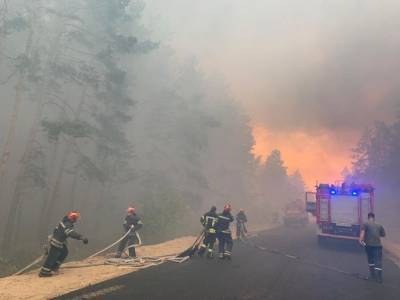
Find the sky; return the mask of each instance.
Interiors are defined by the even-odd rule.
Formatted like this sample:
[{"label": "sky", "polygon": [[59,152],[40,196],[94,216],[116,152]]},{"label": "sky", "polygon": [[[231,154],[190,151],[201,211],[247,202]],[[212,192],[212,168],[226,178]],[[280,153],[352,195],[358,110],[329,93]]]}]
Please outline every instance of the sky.
[{"label": "sky", "polygon": [[400,2],[396,0],[338,0],[334,1],[318,0],[207,0],[199,1],[177,0],[144,0],[146,7],[144,17],[147,26],[155,37],[172,49],[180,59],[195,58],[201,69],[210,76],[216,74],[223,77],[235,98],[242,103],[243,108],[250,117],[256,144],[253,152],[265,158],[273,148],[280,148],[290,173],[299,168],[309,188],[316,182],[341,180],[341,172],[345,166],[351,167],[351,150],[355,145],[362,131],[376,120],[392,121],[399,112],[400,64],[398,57],[400,42],[398,31],[400,23]]}]

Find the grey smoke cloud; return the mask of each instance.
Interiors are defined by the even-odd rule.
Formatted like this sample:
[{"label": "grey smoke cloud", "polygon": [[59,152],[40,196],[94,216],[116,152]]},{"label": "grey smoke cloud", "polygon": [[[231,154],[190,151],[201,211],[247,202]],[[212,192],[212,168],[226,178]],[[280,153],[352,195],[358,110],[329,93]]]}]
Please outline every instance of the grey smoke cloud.
[{"label": "grey smoke cloud", "polygon": [[397,55],[400,47],[399,25],[400,2],[395,0],[376,1],[372,0],[331,1],[317,0],[304,1],[296,0],[208,0],[198,1],[176,0],[146,0],[145,18],[156,35],[168,36],[169,44],[182,57],[193,55],[197,57],[200,65],[209,73],[222,73],[235,96],[244,103],[253,120],[275,130],[304,130],[310,132],[327,129],[334,131],[351,130],[358,131],[375,120],[390,120],[396,116],[400,105],[400,62]]}]

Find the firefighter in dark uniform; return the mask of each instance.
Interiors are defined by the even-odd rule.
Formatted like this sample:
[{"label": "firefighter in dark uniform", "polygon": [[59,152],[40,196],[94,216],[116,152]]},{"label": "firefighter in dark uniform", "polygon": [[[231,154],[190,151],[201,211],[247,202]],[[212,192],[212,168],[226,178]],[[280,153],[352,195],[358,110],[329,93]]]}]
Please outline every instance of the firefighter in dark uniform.
[{"label": "firefighter in dark uniform", "polygon": [[375,214],[371,212],[368,215],[368,222],[362,225],[359,239],[360,243],[364,246],[366,251],[370,274],[369,277],[370,280],[375,280],[380,283],[384,282],[383,281],[382,274],[383,271],[382,266],[382,247],[381,238],[386,236],[385,230],[383,226],[375,222]]},{"label": "firefighter in dark uniform", "polygon": [[245,237],[245,233],[247,233],[247,230],[245,226],[245,223],[247,223],[247,217],[244,211],[244,209],[240,209],[239,213],[236,216],[236,235],[238,240],[239,240],[243,237]]},{"label": "firefighter in dark uniform", "polygon": [[218,257],[221,259],[228,258],[226,259],[231,259],[233,244],[232,236],[230,228],[230,223],[234,221],[234,218],[231,213],[231,208],[230,204],[225,204],[222,214],[218,214],[217,223],[217,236],[219,244],[219,253]]},{"label": "firefighter in dark uniform", "polygon": [[139,217],[136,213],[136,209],[133,207],[129,207],[127,210],[127,215],[124,220],[123,227],[126,234],[129,230],[128,234],[120,243],[117,251],[116,258],[120,258],[128,243],[129,257],[136,258],[136,251],[134,245],[138,242],[138,238],[136,234],[136,231],[142,228],[143,224]]},{"label": "firefighter in dark uniform", "polygon": [[216,229],[217,218],[218,216],[216,212],[216,207],[212,206],[209,212],[205,213],[201,218],[200,221],[204,228],[204,233],[205,235],[202,243],[198,252],[199,256],[203,256],[207,249],[207,258],[212,258],[214,257],[213,252],[213,250],[216,239],[217,232]]},{"label": "firefighter in dark uniform", "polygon": [[46,259],[39,273],[39,277],[49,277],[58,272],[58,270],[68,255],[67,240],[68,237],[78,240],[82,240],[84,244],[88,244],[88,239],[83,237],[81,234],[77,233],[74,229],[74,223],[79,219],[80,213],[76,211],[68,212],[68,215],[63,218],[54,230],[49,242],[50,246]]}]

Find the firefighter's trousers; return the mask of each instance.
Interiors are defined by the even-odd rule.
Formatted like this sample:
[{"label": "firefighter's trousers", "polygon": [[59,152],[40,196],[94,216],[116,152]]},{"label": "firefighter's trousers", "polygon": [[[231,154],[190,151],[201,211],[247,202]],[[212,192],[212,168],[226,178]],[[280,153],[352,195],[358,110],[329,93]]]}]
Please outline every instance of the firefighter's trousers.
[{"label": "firefighter's trousers", "polygon": [[366,250],[367,258],[369,266],[369,271],[370,269],[371,274],[375,274],[379,277],[381,277],[382,273],[382,246],[368,246],[368,244],[365,248]]},{"label": "firefighter's trousers", "polygon": [[51,271],[57,271],[68,255],[68,249],[66,245],[64,244],[62,248],[54,247],[56,246],[51,245],[47,256],[45,261],[40,271],[41,275],[47,275],[51,273]]},{"label": "firefighter's trousers", "polygon": [[231,257],[232,254],[233,242],[231,233],[221,232],[218,233],[219,251],[219,256],[222,257]]},{"label": "firefighter's trousers", "polygon": [[212,256],[214,246],[216,239],[216,233],[214,233],[206,232],[203,241],[202,245],[200,247],[199,251],[199,255],[203,255],[206,250],[208,249],[208,255],[211,256]]},{"label": "firefighter's trousers", "polygon": [[236,235],[238,239],[244,238],[245,237],[245,233],[247,233],[247,230],[244,223],[242,222],[237,222],[236,227]]},{"label": "firefighter's trousers", "polygon": [[136,251],[134,246],[133,245],[138,242],[137,237],[135,233],[131,234],[130,234],[123,239],[120,243],[117,251],[117,255],[119,258],[122,254],[126,246],[128,245],[129,249],[128,248],[129,253],[129,257],[136,257]]}]

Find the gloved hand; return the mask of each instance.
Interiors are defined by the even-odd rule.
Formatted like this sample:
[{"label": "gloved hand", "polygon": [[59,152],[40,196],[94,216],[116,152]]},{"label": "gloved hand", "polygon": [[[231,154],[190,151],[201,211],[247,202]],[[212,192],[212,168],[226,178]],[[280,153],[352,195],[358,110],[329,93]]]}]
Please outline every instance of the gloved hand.
[{"label": "gloved hand", "polygon": [[88,244],[88,239],[87,238],[83,238],[82,241],[84,244]]}]

